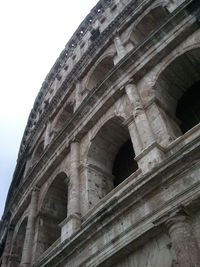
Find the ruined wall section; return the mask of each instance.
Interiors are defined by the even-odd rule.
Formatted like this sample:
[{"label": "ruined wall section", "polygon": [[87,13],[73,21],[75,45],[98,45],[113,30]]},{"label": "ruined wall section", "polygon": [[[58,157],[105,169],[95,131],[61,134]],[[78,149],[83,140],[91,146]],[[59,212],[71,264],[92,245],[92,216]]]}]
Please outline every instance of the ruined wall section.
[{"label": "ruined wall section", "polygon": [[[109,24],[91,44],[90,49],[99,43],[103,38],[108,33],[110,28],[115,28],[118,20],[118,27],[117,32],[114,32],[113,39],[114,44],[110,44],[111,39],[104,39],[102,45],[98,50],[95,50],[96,56],[91,57],[90,53],[87,53],[88,49],[84,54],[79,62],[80,62],[86,67],[87,66],[81,62],[89,61],[87,67],[83,69],[88,69],[89,74],[90,67],[99,56],[101,54],[107,54],[111,55],[115,64],[129,52],[129,49],[126,49],[126,45],[124,46],[123,42],[127,43],[130,38],[130,32],[133,32],[133,26],[132,26],[124,30],[125,24],[129,25],[135,18],[140,16],[141,12],[148,6],[152,4],[152,8],[156,6],[159,3],[153,1],[149,1],[145,3],[145,5],[140,7],[141,9],[137,10],[137,5],[134,1],[126,4],[129,5],[120,5],[123,3],[119,2],[115,3],[113,9],[115,13],[112,23],[109,20]],[[43,101],[43,105],[49,106],[41,112],[40,116],[36,113],[39,120],[35,129],[31,129],[31,135],[26,143],[27,144],[32,144],[37,147],[37,142],[40,143],[42,138],[44,138],[44,152],[45,150],[45,146],[50,142],[51,138],[48,137],[49,133],[51,127],[48,124],[50,113],[52,113],[52,110],[58,110],[62,103],[69,99],[73,106],[75,105],[74,109],[78,108],[81,103],[87,94],[82,97],[84,98],[79,98],[79,102],[77,105],[77,87],[80,88],[80,83],[76,83],[74,88],[72,84],[72,80],[73,76],[77,70],[77,65],[75,64],[68,76],[63,75],[64,80],[60,83],[60,87],[58,80],[55,84],[55,79],[53,79],[57,92],[51,101],[51,105],[47,104],[47,102],[42,100],[43,98],[40,92],[36,100],[35,106],[39,105],[39,101]],[[14,177],[18,176],[18,180],[23,174],[23,170],[26,169],[25,163],[30,160],[28,155],[34,151],[27,146],[23,155],[24,156],[19,156],[18,164],[15,172]],[[84,90],[87,84],[87,78],[83,78],[81,89]],[[129,20],[127,15],[126,21],[121,14],[126,14],[126,12],[133,15]],[[76,48],[73,42],[70,47],[68,43],[68,45],[72,50]],[[98,16],[102,15],[100,11],[103,9],[98,9],[97,12]],[[62,72],[64,68],[61,64],[58,69]],[[49,124],[53,124],[53,119],[50,118],[50,122]],[[120,78],[121,74],[119,70],[117,76]],[[89,22],[93,24],[90,17]],[[124,6],[124,11],[120,9]],[[30,118],[33,114],[31,111]],[[164,6],[166,6],[166,2],[164,2]],[[126,36],[125,40],[122,39]],[[93,11],[97,9],[95,7]],[[120,15],[117,15],[119,11]],[[66,94],[63,94],[64,90]],[[13,181],[16,181],[15,177]],[[25,129],[25,134],[27,131]],[[66,86],[67,88],[67,93],[66,90]],[[31,171],[31,168],[28,169]],[[58,67],[58,63],[56,66]],[[53,68],[55,69],[55,65]],[[106,7],[109,8],[113,7]],[[70,86],[66,85],[69,84]],[[12,192],[12,185],[11,190]]]},{"label": "ruined wall section", "polygon": [[[172,173],[176,168],[176,163],[172,156],[176,153],[181,157],[180,149],[185,149],[185,156],[189,152],[196,162],[195,153],[186,151],[189,146],[198,141],[199,124],[183,136],[178,125],[167,113],[164,107],[166,98],[159,92],[157,84],[163,81],[162,74],[172,62],[176,62],[175,56],[199,48],[199,26],[196,15],[191,12],[190,2],[196,2],[192,0],[182,5],[171,1],[115,1],[113,8],[110,0],[105,13],[111,9],[114,13],[113,20],[108,17],[108,25],[106,18],[97,23],[100,19],[89,21],[93,28],[84,35],[85,42],[80,51],[79,43],[71,42],[71,48],[74,52],[66,59],[69,64],[65,67],[61,64],[57,69],[60,74],[59,78],[53,79],[51,93],[47,92],[41,99],[41,112],[37,114],[38,121],[27,140],[28,145],[20,156],[10,193],[5,213],[1,230],[1,244],[5,244],[6,235],[8,231],[7,221],[16,225],[14,235],[19,237],[19,249],[24,241],[21,259],[22,265],[28,261],[40,266],[47,260],[54,249],[61,248],[77,230],[80,234],[80,239],[85,236],[84,227],[95,228],[93,217],[101,229],[101,221],[105,223],[103,231],[104,236],[95,233],[90,245],[86,239],[84,246],[80,243],[80,257],[69,256],[69,260],[72,265],[88,263],[90,267],[98,263],[97,257],[103,263],[105,259],[103,253],[98,257],[98,245],[111,259],[116,252],[115,238],[122,238],[127,229],[132,229],[131,222],[125,215],[138,218],[137,208],[130,205],[131,211],[129,215],[122,211],[123,223],[116,221],[112,225],[115,212],[110,214],[106,207],[116,205],[118,212],[122,206],[126,211],[126,204],[118,205],[128,196],[127,191],[134,189],[131,199],[138,196],[137,187],[143,185],[143,179],[147,179],[146,190],[151,180],[152,192],[150,198],[138,202],[142,206],[139,210],[142,222],[145,214],[148,218],[150,232],[156,220],[152,218],[155,209],[159,210],[159,216],[165,216],[164,205],[177,199],[174,210],[178,209],[181,200],[179,196],[184,191],[184,200],[187,205],[187,190],[192,192],[192,186],[198,183],[199,169],[185,176],[184,183],[180,182],[183,177],[178,176],[174,179],[171,173],[167,186],[160,177],[166,178],[164,170],[160,175],[160,166],[164,169],[165,162]],[[130,138],[134,152],[132,156],[137,165],[132,174],[115,188],[113,181],[112,165],[120,146]],[[141,254],[145,254],[147,260],[152,257],[152,265],[159,266],[161,260],[153,256],[154,249],[161,250],[166,257],[166,266],[170,266],[173,257],[168,248],[168,240],[162,235],[158,235],[135,252],[131,253],[126,264],[141,261]],[[102,7],[98,6],[97,17],[103,18]],[[147,21],[156,27],[143,30]],[[158,179],[161,186],[158,192],[153,180]],[[155,11],[163,20],[154,22]],[[179,215],[177,219],[178,223],[186,220]],[[83,253],[89,251],[92,244],[92,256]],[[180,158],[181,172],[186,172]],[[176,236],[172,230],[170,238],[174,241]],[[16,176],[22,178],[16,187]],[[25,225],[26,236],[20,234]],[[21,221],[27,211],[28,219]],[[89,36],[85,37],[89,32],[95,34]],[[170,204],[166,208],[170,213]],[[88,42],[88,48],[83,49]],[[154,177],[155,170],[158,177]],[[144,227],[139,224],[138,229]],[[57,256],[62,257],[62,252]],[[107,245],[111,248],[106,250]],[[20,170],[22,164],[24,169]]]}]

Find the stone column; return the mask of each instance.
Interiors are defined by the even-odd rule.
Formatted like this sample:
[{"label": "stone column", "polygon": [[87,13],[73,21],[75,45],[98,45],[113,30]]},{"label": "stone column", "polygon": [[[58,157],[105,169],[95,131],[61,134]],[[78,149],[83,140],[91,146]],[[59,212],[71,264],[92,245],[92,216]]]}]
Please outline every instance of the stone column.
[{"label": "stone column", "polygon": [[127,126],[129,130],[129,135],[130,133],[131,140],[133,144],[135,155],[138,155],[142,150],[142,142],[139,134],[133,117],[131,117],[126,123]]},{"label": "stone column", "polygon": [[7,231],[7,235],[5,247],[2,258],[2,263],[1,267],[7,267],[9,264],[10,257],[11,251],[11,247],[13,234],[14,228],[11,226],[9,226]]},{"label": "stone column", "polygon": [[152,130],[150,126],[145,112],[142,105],[140,97],[137,90],[136,86],[132,84],[128,84],[125,88],[126,92],[131,103],[133,105],[134,111],[133,111],[136,125],[141,139],[142,141],[143,149],[154,142],[155,142],[155,139],[153,135]]},{"label": "stone column", "polygon": [[27,225],[24,243],[22,254],[22,256],[20,266],[22,267],[29,266],[31,265],[32,257],[32,250],[34,241],[35,225],[37,209],[38,197],[38,190],[36,187],[32,192],[30,205],[29,210],[28,220]]},{"label": "stone column", "polygon": [[79,170],[78,172],[79,164],[79,143],[76,141],[71,143],[71,165],[70,172],[69,191],[69,195],[68,212],[68,216],[73,215],[71,214],[75,215],[80,216],[80,211],[79,192]]},{"label": "stone column", "polygon": [[136,128],[140,139],[138,143],[140,143],[141,150],[139,154],[138,155],[136,150],[136,157],[135,159],[138,161],[139,168],[140,167],[143,172],[146,172],[153,167],[159,162],[163,159],[163,152],[161,148],[157,143],[153,132],[145,111],[136,86],[131,83],[127,85],[126,84],[125,89],[126,93],[133,107],[133,114]]},{"label": "stone column", "polygon": [[71,143],[71,150],[70,154],[71,156],[70,177],[68,185],[68,210],[67,219],[63,221],[60,225],[62,229],[61,234],[61,239],[63,240],[67,238],[76,230],[80,227],[81,220],[80,217],[80,190],[79,167],[80,147],[78,141],[75,141]]},{"label": "stone column", "polygon": [[81,102],[81,85],[80,81],[78,82],[77,82],[75,90],[75,102],[74,113],[76,111],[79,106]]},{"label": "stone column", "polygon": [[44,149],[48,144],[49,146],[50,140],[50,136],[51,124],[49,120],[47,123],[47,124],[45,132],[44,145]]},{"label": "stone column", "polygon": [[189,216],[185,215],[180,215],[178,214],[169,219],[168,219],[166,223],[171,240],[174,251],[177,258],[177,262],[178,266],[183,267],[199,267],[200,265],[200,251],[195,237],[193,232],[192,227]]},{"label": "stone column", "polygon": [[124,47],[122,42],[118,34],[117,34],[114,39],[114,42],[117,53],[117,57],[114,59],[114,63],[117,64],[125,55],[126,54],[125,47]]}]

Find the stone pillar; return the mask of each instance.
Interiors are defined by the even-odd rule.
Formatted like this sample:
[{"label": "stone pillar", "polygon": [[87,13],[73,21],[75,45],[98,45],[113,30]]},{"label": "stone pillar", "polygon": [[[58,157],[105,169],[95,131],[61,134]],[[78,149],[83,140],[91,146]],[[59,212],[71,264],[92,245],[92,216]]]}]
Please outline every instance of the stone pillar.
[{"label": "stone pillar", "polygon": [[5,267],[9,266],[10,257],[11,251],[11,247],[13,234],[14,228],[11,226],[9,226],[7,231],[7,235],[5,247],[2,258],[2,263],[1,267]]},{"label": "stone pillar", "polygon": [[82,99],[81,98],[81,85],[80,81],[78,82],[77,82],[75,90],[75,102],[74,113],[76,111],[80,104]]},{"label": "stone pillar", "polygon": [[200,250],[193,232],[192,227],[189,216],[185,215],[180,215],[178,214],[169,219],[168,219],[166,223],[171,240],[172,244],[172,247],[175,253],[177,260],[177,262],[178,266],[183,267],[199,267],[200,265]]},{"label": "stone pillar", "polygon": [[125,48],[123,45],[123,44],[118,34],[117,34],[114,39],[114,42],[117,53],[117,57],[115,57],[114,61],[115,65],[124,57],[126,53]]},{"label": "stone pillar", "polygon": [[35,225],[37,209],[38,197],[38,190],[36,187],[32,192],[30,205],[29,210],[28,220],[27,225],[24,243],[22,254],[22,256],[20,266],[23,267],[27,266],[31,266],[31,265],[33,250],[32,251],[34,241]]},{"label": "stone pillar", "polygon": [[133,110],[135,121],[140,137],[142,141],[143,149],[154,142],[155,142],[155,140],[145,112],[142,105],[140,97],[137,90],[136,86],[132,84],[128,84],[125,88],[126,92],[131,103],[133,105],[134,111]]},{"label": "stone pillar", "polygon": [[79,167],[80,147],[78,141],[75,141],[71,143],[71,160],[70,173],[70,177],[68,185],[68,212],[67,219],[63,221],[60,225],[62,229],[61,232],[61,239],[63,240],[67,238],[75,231],[80,227],[81,220],[80,215],[80,190]]},{"label": "stone pillar", "polygon": [[80,211],[79,192],[79,170],[78,172],[79,165],[79,143],[76,141],[71,143],[71,165],[70,172],[69,191],[69,195],[68,212],[68,216],[73,215],[71,214],[75,215],[80,216]]},{"label": "stone pillar", "polygon": [[50,142],[50,136],[51,124],[49,120],[46,127],[44,142],[44,149]]},{"label": "stone pillar", "polygon": [[145,173],[163,159],[163,152],[161,148],[157,143],[153,132],[145,111],[136,86],[135,85],[130,83],[131,84],[126,85],[125,88],[126,93],[133,107],[133,113],[136,129],[137,127],[137,132],[140,138],[141,139],[137,142],[140,143],[141,150],[139,155],[136,149],[135,153],[136,151],[136,159],[141,170]]}]

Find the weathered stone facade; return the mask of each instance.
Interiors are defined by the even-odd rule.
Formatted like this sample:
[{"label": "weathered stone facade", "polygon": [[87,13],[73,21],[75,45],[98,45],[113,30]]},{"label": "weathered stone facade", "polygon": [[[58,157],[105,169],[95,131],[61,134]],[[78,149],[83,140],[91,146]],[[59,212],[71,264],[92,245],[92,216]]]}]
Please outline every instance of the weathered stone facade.
[{"label": "weathered stone facade", "polygon": [[138,267],[169,267],[173,266],[188,267],[200,267],[200,103],[200,4],[198,0],[100,0],[76,31],[47,76],[37,97],[29,118],[21,144],[16,168],[9,192],[0,230],[0,261],[2,267],[27,266],[93,267],[97,266]]}]

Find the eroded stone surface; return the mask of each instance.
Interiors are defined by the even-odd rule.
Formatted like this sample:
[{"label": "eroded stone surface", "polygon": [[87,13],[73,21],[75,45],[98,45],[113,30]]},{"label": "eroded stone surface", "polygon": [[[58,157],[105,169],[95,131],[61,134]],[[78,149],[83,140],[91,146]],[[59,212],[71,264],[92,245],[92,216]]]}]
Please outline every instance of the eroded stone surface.
[{"label": "eroded stone surface", "polygon": [[21,266],[70,266],[77,267],[113,266],[162,267],[179,266],[183,267],[200,266],[199,202],[200,182],[200,107],[197,100],[200,96],[198,89],[200,77],[200,36],[199,21],[200,5],[196,0],[166,1],[148,0],[144,1],[118,0],[104,1],[100,0],[76,31],[47,76],[37,97],[29,118],[20,149],[18,161],[0,226],[0,262],[2,267]]}]

